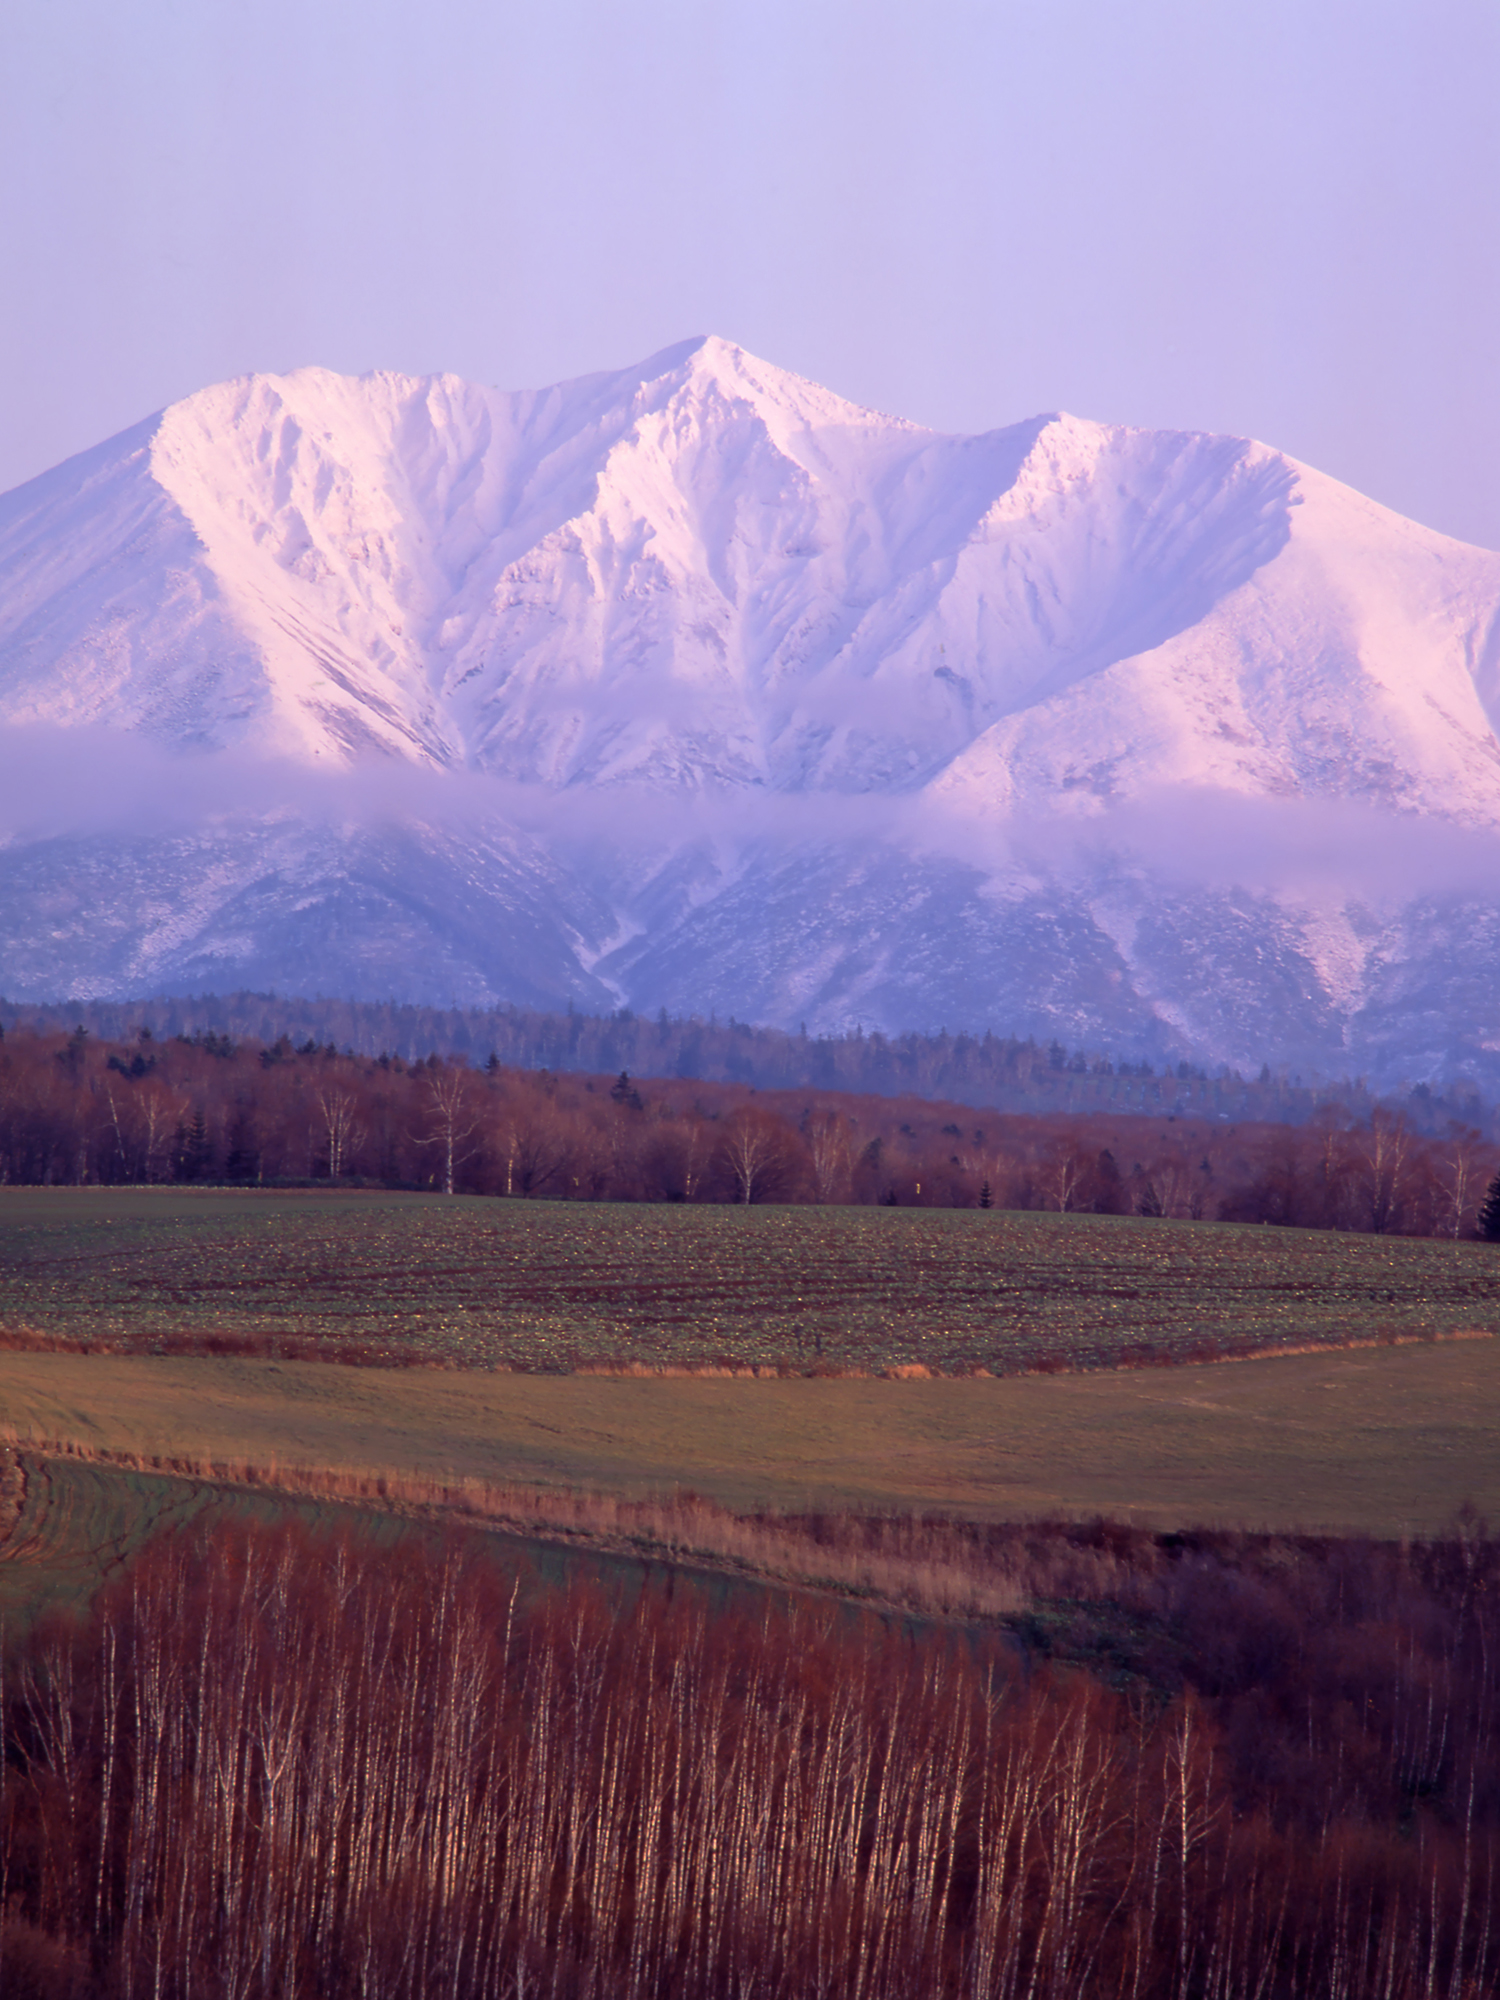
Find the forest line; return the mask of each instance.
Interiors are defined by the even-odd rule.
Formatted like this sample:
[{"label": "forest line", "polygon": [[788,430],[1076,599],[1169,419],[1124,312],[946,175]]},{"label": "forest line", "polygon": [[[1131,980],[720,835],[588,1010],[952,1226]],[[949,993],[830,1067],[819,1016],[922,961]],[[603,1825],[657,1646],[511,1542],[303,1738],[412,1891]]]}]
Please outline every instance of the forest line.
[{"label": "forest line", "polygon": [[49,1003],[0,1002],[0,1029],[64,1034],[81,1024],[100,1041],[133,1041],[144,1027],[157,1039],[217,1037],[237,1042],[314,1044],[369,1057],[385,1052],[411,1063],[435,1054],[481,1066],[492,1052],[506,1068],[733,1083],[766,1091],[798,1090],[918,1098],[1018,1113],[1168,1117],[1195,1113],[1238,1121],[1304,1123],[1331,1106],[1363,1121],[1377,1108],[1403,1113],[1414,1130],[1439,1134],[1455,1118],[1500,1141],[1496,1110],[1468,1079],[1382,1091],[1362,1078],[1303,1078],[1292,1065],[1203,1066],[1167,1044],[1126,1052],[990,1031],[794,1033],[737,1020],[637,1013],[625,1006],[602,1016],[512,1004],[486,1009],[242,993]]},{"label": "forest line", "polygon": [[1401,1113],[1376,1106],[1365,1119],[1326,1104],[1306,1124],[1236,1123],[1200,1110],[1162,1119],[1125,1113],[1041,1117],[925,1100],[670,1079],[513,1069],[492,1054],[479,1069],[457,1059],[352,1056],[329,1044],[234,1042],[216,1033],[103,1042],[78,1026],[69,1034],[14,1030],[0,1039],[0,1185],[372,1185],[530,1199],[853,1204],[1046,1210],[1236,1221],[1459,1238],[1474,1236],[1500,1150],[1476,1128],[1451,1119],[1443,1132],[1422,1132]]}]

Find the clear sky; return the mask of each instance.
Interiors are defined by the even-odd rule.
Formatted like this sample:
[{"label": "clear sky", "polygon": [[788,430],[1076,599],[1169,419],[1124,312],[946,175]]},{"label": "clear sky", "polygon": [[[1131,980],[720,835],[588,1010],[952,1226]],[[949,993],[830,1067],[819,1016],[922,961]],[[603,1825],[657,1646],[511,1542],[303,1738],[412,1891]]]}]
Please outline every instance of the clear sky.
[{"label": "clear sky", "polygon": [[1254,433],[1436,528],[1500,547],[1500,0],[252,0],[0,0],[0,489],[209,382],[249,370],[400,368],[522,388],[636,360],[692,333],[715,331],[862,402],[950,430],[981,430],[1055,407],[1106,420]]}]

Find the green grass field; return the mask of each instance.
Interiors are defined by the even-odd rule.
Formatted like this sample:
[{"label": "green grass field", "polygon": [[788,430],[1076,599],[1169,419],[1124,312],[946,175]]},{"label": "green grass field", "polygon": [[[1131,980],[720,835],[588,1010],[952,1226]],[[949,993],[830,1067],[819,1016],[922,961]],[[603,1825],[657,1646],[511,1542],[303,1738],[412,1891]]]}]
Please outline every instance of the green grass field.
[{"label": "green grass field", "polygon": [[1104,1514],[1157,1526],[1215,1524],[1396,1534],[1436,1532],[1466,1499],[1500,1522],[1500,1341],[1485,1340],[1165,1369],[987,1381],[723,1380],[458,1375],[263,1361],[0,1353],[0,1424],[18,1434],[155,1458],[181,1457],[566,1487],[629,1497],[686,1487],[736,1507],[938,1510],[979,1520]]},{"label": "green grass field", "polygon": [[214,1339],[287,1339],[463,1366],[561,1372],[591,1360],[676,1364],[981,1367],[1008,1374],[1050,1358],[1090,1368],[1142,1352],[1179,1357],[1209,1343],[1224,1349],[1500,1329],[1500,1256],[1488,1245],[1124,1218],[938,1210],[686,1207],[528,1203],[379,1193],[0,1189],[0,1329],[158,1351]]}]

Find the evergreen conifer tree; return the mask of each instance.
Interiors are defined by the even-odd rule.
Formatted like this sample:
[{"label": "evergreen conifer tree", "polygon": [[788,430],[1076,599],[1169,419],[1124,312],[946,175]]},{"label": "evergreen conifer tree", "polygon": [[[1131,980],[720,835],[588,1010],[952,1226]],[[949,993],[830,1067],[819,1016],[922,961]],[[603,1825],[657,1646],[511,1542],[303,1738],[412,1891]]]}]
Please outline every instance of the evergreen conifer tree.
[{"label": "evergreen conifer tree", "polygon": [[1490,1182],[1478,1213],[1478,1233],[1482,1239],[1493,1242],[1500,1241],[1500,1173]]}]

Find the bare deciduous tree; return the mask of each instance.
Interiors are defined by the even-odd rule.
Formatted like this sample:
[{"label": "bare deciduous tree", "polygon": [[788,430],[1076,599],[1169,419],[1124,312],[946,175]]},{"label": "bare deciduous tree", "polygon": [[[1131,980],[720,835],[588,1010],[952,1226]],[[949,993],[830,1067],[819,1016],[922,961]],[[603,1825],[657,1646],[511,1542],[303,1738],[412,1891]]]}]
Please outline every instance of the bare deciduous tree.
[{"label": "bare deciduous tree", "polygon": [[1071,1212],[1078,1205],[1082,1183],[1091,1163],[1086,1153],[1073,1140],[1066,1140],[1050,1149],[1043,1167],[1043,1183],[1059,1214]]},{"label": "bare deciduous tree", "polygon": [[501,1172],[501,1191],[507,1196],[533,1196],[543,1193],[563,1172],[568,1156],[568,1135],[561,1115],[549,1100],[534,1104],[507,1103],[493,1131]]},{"label": "bare deciduous tree", "polygon": [[426,1080],[430,1129],[417,1137],[418,1145],[438,1147],[443,1193],[453,1195],[455,1169],[472,1155],[473,1148],[464,1149],[464,1142],[472,1138],[478,1128],[479,1116],[473,1102],[474,1084],[469,1072],[459,1064],[442,1064],[428,1069]]},{"label": "bare deciduous tree", "polygon": [[1471,1128],[1454,1129],[1447,1145],[1440,1152],[1437,1160],[1441,1211],[1453,1238],[1456,1242],[1472,1222],[1485,1181],[1485,1169],[1479,1133]]},{"label": "bare deciduous tree", "polygon": [[1366,1204],[1371,1232],[1382,1233],[1396,1226],[1404,1188],[1404,1177],[1411,1136],[1404,1117],[1375,1109],[1368,1129],[1359,1136],[1356,1147],[1357,1175]]},{"label": "bare deciduous tree", "polygon": [[726,1123],[719,1142],[719,1152],[732,1182],[737,1200],[746,1205],[763,1198],[784,1176],[785,1129],[780,1121],[753,1107],[745,1106],[736,1111]]},{"label": "bare deciduous tree", "polygon": [[846,1119],[837,1112],[824,1109],[813,1114],[804,1122],[803,1135],[807,1148],[815,1200],[820,1204],[829,1204],[848,1198],[853,1155],[853,1136]]},{"label": "bare deciduous tree", "polygon": [[363,1136],[356,1123],[358,1100],[352,1092],[335,1087],[318,1090],[316,1095],[327,1138],[329,1179],[336,1181],[344,1176],[348,1154],[359,1146]]}]

